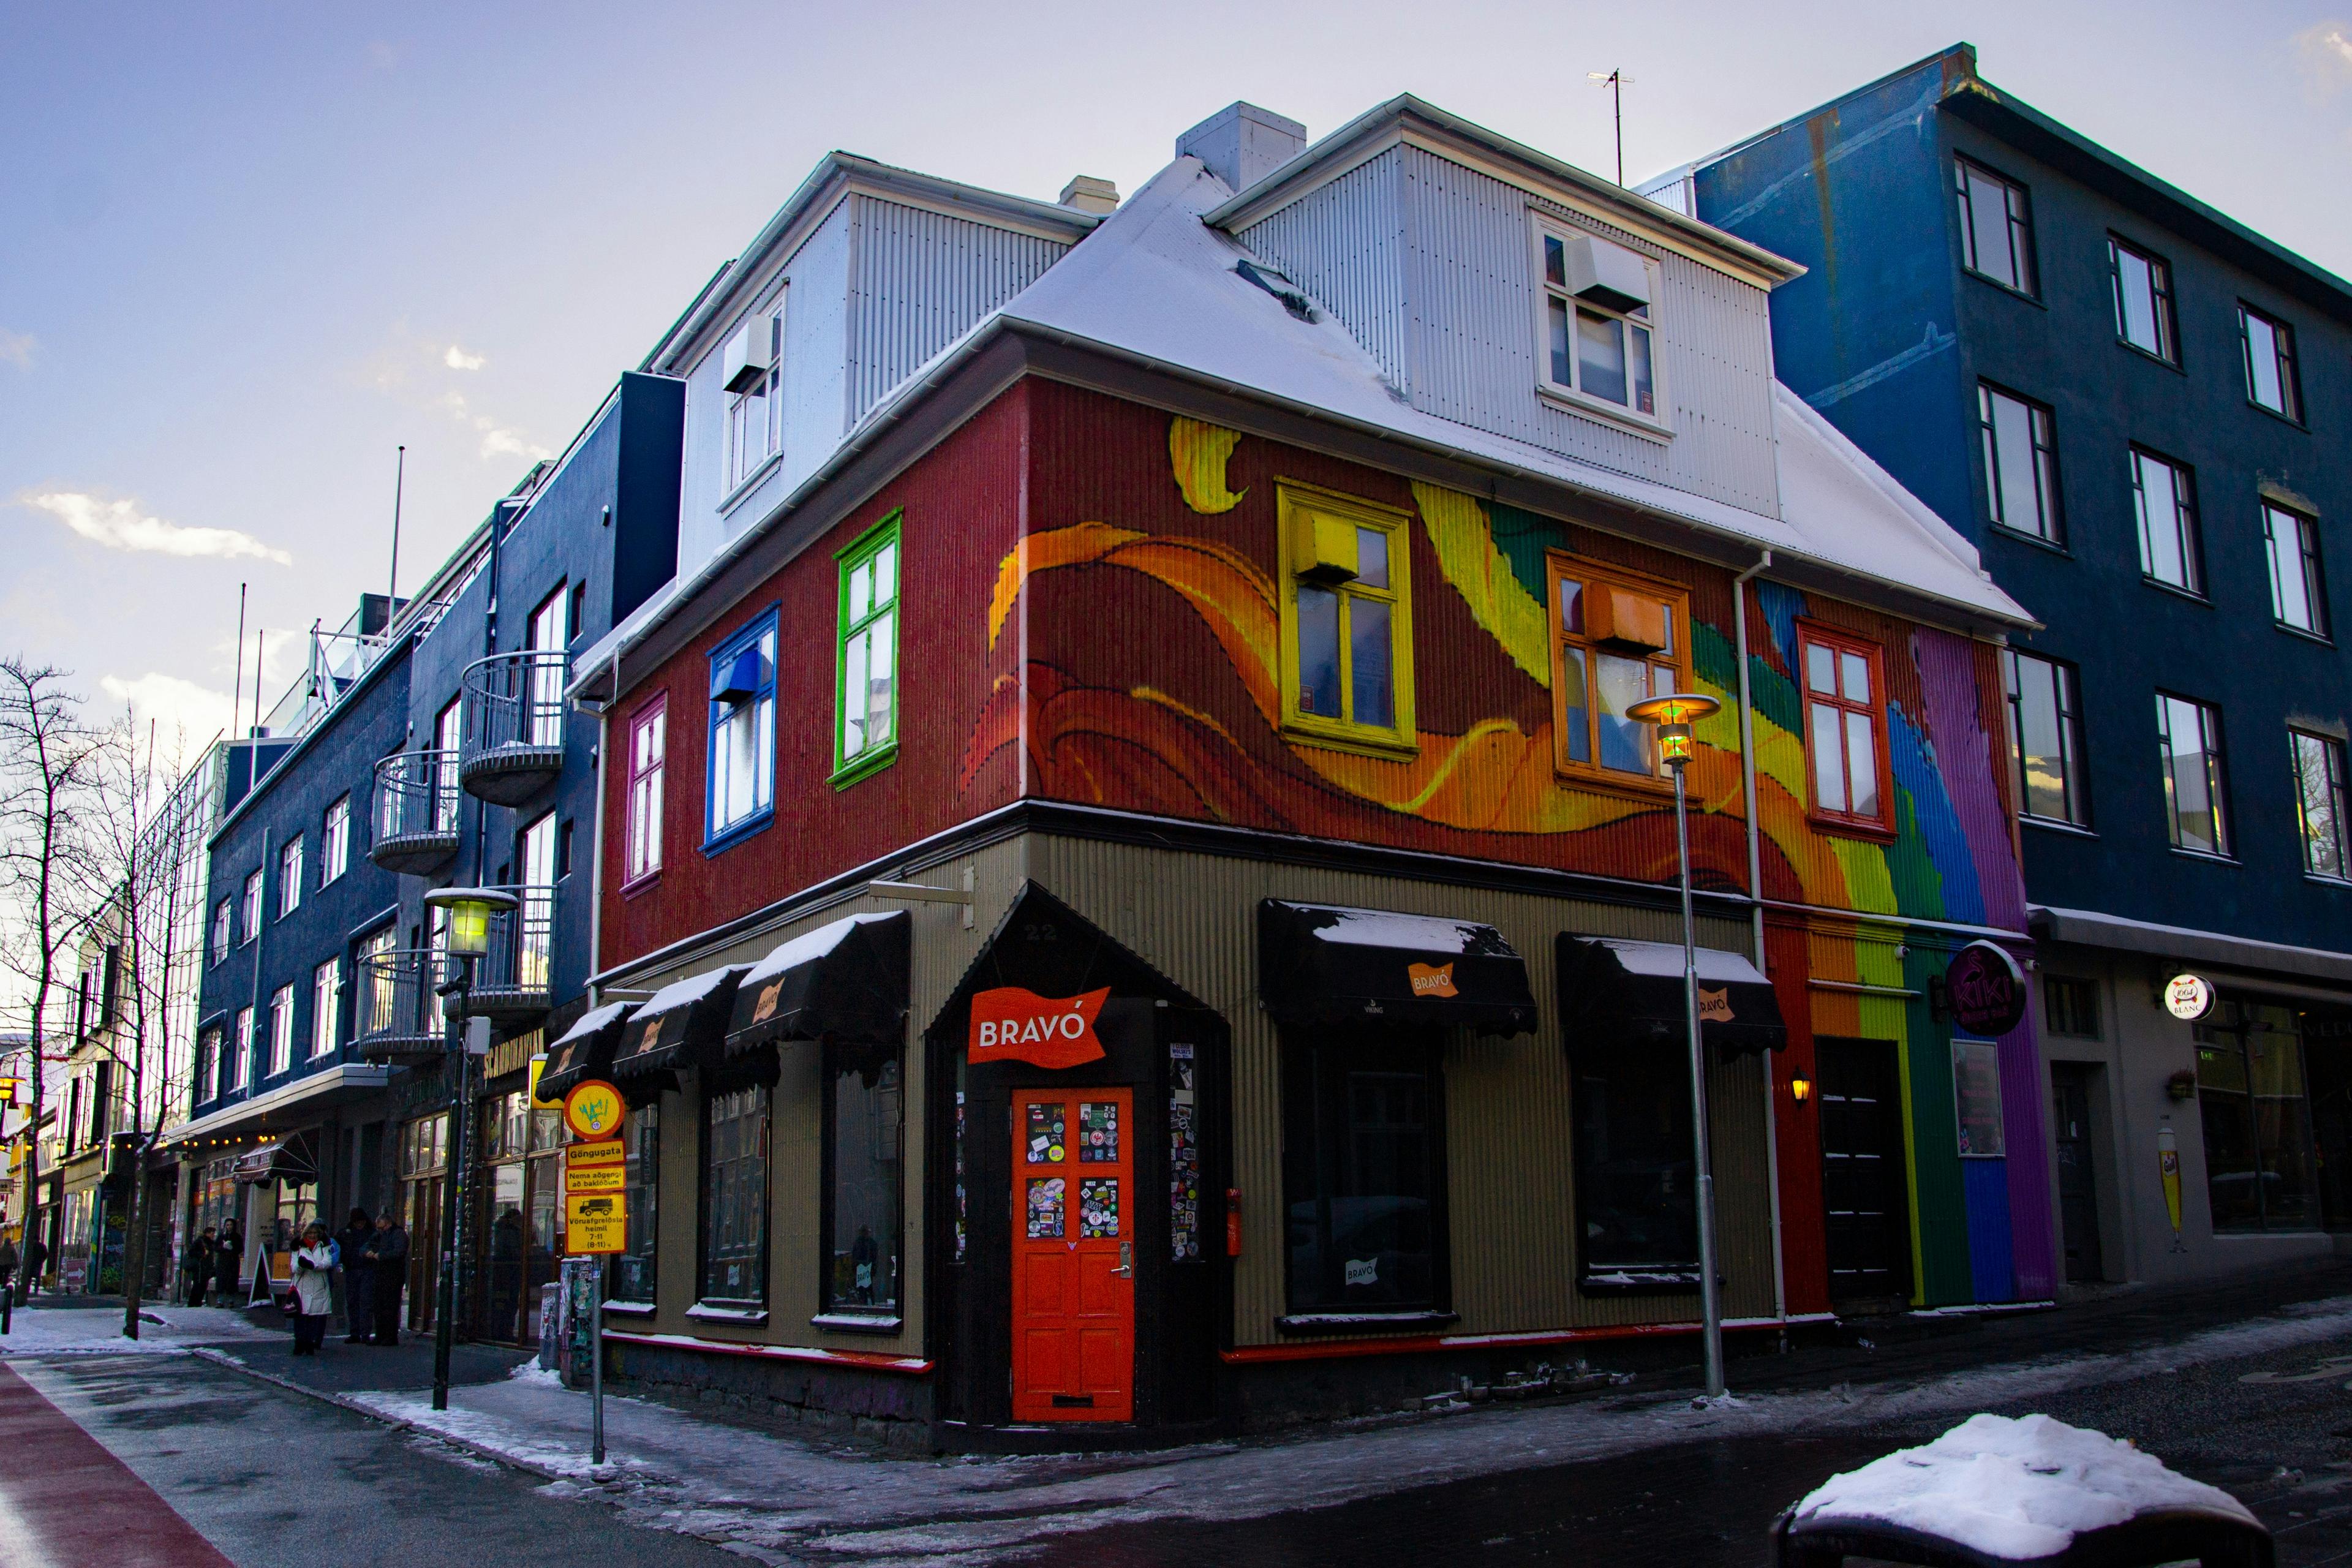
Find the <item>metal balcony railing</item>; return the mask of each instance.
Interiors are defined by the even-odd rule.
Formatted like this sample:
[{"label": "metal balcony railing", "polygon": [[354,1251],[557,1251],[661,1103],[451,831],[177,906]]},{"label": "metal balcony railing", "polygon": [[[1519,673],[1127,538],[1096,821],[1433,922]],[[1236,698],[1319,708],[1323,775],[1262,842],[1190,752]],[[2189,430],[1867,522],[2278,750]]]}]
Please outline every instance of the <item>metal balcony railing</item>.
[{"label": "metal balcony railing", "polygon": [[376,763],[371,859],[381,868],[396,873],[423,874],[437,868],[454,856],[457,847],[460,795],[457,755],[445,751],[400,752]]},{"label": "metal balcony railing", "polygon": [[491,656],[475,662],[464,672],[461,779],[466,790],[496,805],[518,805],[545,786],[562,768],[564,738],[563,689],[568,678],[568,656],[560,650],[530,650]]},{"label": "metal balcony railing", "polygon": [[365,1060],[382,1063],[412,1063],[439,1059],[447,1047],[437,988],[450,961],[432,949],[392,949],[361,955],[354,963],[353,1047]]},{"label": "metal balcony railing", "polygon": [[557,889],[551,885],[520,885],[502,889],[519,900],[518,908],[491,916],[487,953],[477,963],[467,1002],[467,1012],[505,1020],[525,1019],[550,1010]]}]

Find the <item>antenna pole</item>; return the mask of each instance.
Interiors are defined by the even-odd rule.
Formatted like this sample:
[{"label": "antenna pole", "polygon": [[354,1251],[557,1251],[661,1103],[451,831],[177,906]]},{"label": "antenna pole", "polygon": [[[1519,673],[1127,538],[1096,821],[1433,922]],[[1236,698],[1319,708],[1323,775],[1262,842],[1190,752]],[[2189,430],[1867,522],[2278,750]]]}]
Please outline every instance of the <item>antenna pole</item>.
[{"label": "antenna pole", "polygon": [[404,478],[404,443],[396,448],[395,501],[393,523],[390,574],[388,585],[387,628],[397,602],[397,574],[403,485]]},{"label": "antenna pole", "polygon": [[1617,183],[1622,187],[1623,182],[1622,113],[1622,69],[1612,69],[1611,79],[1612,97],[1612,115],[1615,137]]},{"label": "antenna pole", "polygon": [[242,675],[243,635],[245,628],[247,584],[240,583],[240,588],[236,651],[236,673],[233,689],[230,727],[234,729],[235,719],[242,700]]},{"label": "antenna pole", "polygon": [[256,655],[257,680],[253,700],[253,713],[252,729],[257,731],[260,729],[260,697],[262,692],[264,655],[266,647],[266,628],[256,627],[257,651]]}]

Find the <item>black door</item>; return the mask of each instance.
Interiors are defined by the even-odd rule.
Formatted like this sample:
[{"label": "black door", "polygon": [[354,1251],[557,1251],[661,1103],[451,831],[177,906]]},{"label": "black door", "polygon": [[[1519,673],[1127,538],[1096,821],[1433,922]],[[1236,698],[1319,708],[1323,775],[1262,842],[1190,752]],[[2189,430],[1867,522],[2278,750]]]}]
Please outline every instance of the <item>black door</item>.
[{"label": "black door", "polygon": [[2090,1125],[2095,1064],[2061,1063],[2052,1064],[2055,1152],[2058,1173],[2065,1279],[2071,1282],[2095,1282],[2104,1279],[2097,1215],[2097,1202]]},{"label": "black door", "polygon": [[1824,1038],[1816,1042],[1819,1101],[1824,1167],[1826,1249],[1832,1300],[1843,1302],[1876,1299],[1907,1300],[1911,1291],[1911,1248],[1905,1173],[1901,1098],[1895,1044],[1886,1041]]}]

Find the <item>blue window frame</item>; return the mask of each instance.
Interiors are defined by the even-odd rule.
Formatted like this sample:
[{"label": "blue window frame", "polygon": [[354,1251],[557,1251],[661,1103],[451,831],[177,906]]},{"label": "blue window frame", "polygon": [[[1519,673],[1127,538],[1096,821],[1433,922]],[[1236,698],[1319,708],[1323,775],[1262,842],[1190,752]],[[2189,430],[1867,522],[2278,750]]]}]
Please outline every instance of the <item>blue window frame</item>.
[{"label": "blue window frame", "polygon": [[719,849],[765,826],[773,816],[773,776],[775,752],[775,675],[779,617],[772,606],[713,652],[709,659],[709,710],[706,775],[706,852]]}]

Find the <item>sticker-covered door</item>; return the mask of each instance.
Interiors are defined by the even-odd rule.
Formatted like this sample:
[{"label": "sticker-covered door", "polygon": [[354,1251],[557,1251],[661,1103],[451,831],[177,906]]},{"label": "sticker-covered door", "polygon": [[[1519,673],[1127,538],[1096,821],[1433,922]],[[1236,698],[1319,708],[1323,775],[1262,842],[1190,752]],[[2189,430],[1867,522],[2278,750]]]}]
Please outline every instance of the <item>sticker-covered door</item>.
[{"label": "sticker-covered door", "polygon": [[1125,1089],[1019,1090],[1013,1095],[1013,1415],[1015,1421],[1122,1421],[1132,1419],[1134,1345],[1133,1095]]}]

